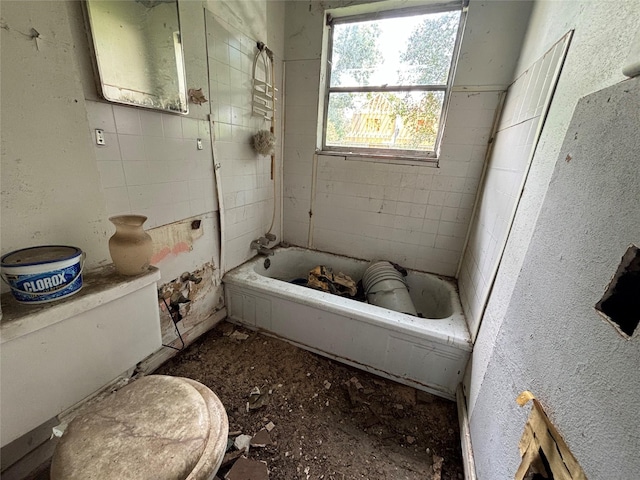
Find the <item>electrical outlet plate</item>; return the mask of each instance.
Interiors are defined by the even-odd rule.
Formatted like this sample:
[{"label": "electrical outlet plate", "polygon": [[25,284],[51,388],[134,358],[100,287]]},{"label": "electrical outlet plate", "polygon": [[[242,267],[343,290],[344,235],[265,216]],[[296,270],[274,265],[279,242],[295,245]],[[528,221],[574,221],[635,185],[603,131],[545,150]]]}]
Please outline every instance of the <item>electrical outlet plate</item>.
[{"label": "electrical outlet plate", "polygon": [[96,144],[99,145],[103,146],[106,145],[106,144],[104,132],[102,129],[97,129],[95,130]]}]

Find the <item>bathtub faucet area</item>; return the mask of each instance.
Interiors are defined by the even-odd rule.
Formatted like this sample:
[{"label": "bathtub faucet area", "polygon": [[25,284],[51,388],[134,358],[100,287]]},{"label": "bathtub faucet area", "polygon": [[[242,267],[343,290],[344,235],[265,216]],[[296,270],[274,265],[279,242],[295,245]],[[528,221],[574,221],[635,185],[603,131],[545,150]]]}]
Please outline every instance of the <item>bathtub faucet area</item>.
[{"label": "bathtub faucet area", "polygon": [[256,250],[259,255],[268,256],[272,256],[274,252],[268,247],[269,242],[275,240],[276,236],[269,233],[264,236],[257,239],[251,242],[250,247],[252,250]]}]

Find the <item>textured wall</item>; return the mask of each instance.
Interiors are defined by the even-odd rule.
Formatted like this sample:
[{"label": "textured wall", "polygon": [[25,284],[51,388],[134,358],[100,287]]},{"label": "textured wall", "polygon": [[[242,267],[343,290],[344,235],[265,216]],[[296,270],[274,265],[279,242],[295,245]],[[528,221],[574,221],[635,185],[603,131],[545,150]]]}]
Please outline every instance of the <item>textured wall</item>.
[{"label": "textured wall", "polygon": [[[19,1],[6,1],[2,6],[1,50],[2,76],[1,94],[2,148],[2,252],[41,244],[71,244],[82,248],[87,254],[87,266],[92,267],[108,260],[107,242],[110,225],[107,220],[106,203],[101,193],[98,169],[93,152],[82,86],[72,32],[72,26],[65,3]],[[28,34],[33,27],[43,36],[39,46]]]},{"label": "textured wall", "polygon": [[[461,49],[461,57],[454,83],[457,90],[452,95],[448,121],[442,144],[440,169],[428,164],[408,165],[359,159],[345,160],[341,157],[319,157],[316,169],[313,162],[316,140],[323,20],[323,8],[340,6],[338,2],[329,4],[293,2],[287,4],[286,31],[286,123],[283,203],[285,240],[295,244],[367,259],[387,258],[412,268],[453,276],[459,261],[481,172],[499,92],[510,83],[517,58],[517,53],[531,6],[529,2],[472,2]],[[310,232],[310,209],[314,215]],[[312,186],[316,187],[312,201]]]},{"label": "textured wall", "polygon": [[640,467],[637,453],[640,448],[638,404],[631,393],[640,390],[640,345],[638,332],[630,339],[625,339],[593,309],[603,294],[628,245],[640,243],[640,211],[637,207],[640,196],[640,170],[637,159],[640,143],[637,133],[640,126],[640,78],[624,82],[583,98],[578,104],[559,156],[514,293],[498,335],[471,419],[475,458],[480,479],[510,478],[519,464],[517,444],[522,433],[527,410],[518,412],[513,399],[521,390],[531,390],[540,399],[590,479],[635,478]]},{"label": "textured wall", "polygon": [[[569,29],[575,29],[574,35],[528,178],[475,346],[465,386],[471,419],[473,443],[480,479],[511,478],[518,464],[517,441],[527,413],[514,405],[514,393],[531,387],[547,407],[582,463],[588,462],[590,470],[599,462],[609,471],[587,476],[598,479],[626,478],[608,457],[614,451],[607,447],[620,432],[620,420],[608,418],[611,405],[605,404],[582,418],[580,409],[586,404],[594,405],[595,397],[583,390],[582,372],[586,367],[575,365],[576,361],[589,365],[590,373],[586,380],[597,385],[598,400],[605,397],[600,380],[610,376],[617,380],[616,368],[622,357],[615,356],[613,362],[603,357],[600,345],[593,352],[570,346],[575,359],[569,365],[570,379],[563,373],[566,360],[555,355],[556,364],[542,363],[536,358],[523,357],[522,345],[533,345],[537,353],[549,354],[554,352],[553,336],[564,339],[566,345],[585,342],[583,334],[573,343],[562,334],[584,329],[586,319],[577,311],[560,311],[562,300],[550,314],[546,309],[546,298],[557,289],[574,304],[587,305],[589,322],[603,321],[593,315],[590,295],[585,297],[575,287],[581,275],[574,271],[560,284],[541,290],[550,283],[550,276],[541,270],[527,277],[529,285],[515,293],[542,205],[557,161],[563,161],[560,149],[577,102],[580,97],[624,80],[620,70],[629,50],[629,43],[640,27],[637,1],[597,2],[568,2],[540,1],[534,8],[520,59],[519,74]],[[623,252],[613,247],[602,271],[606,283],[615,270],[614,266]],[[531,297],[545,300],[533,311],[506,312]],[[604,214],[596,221],[615,229],[611,214]],[[595,428],[578,433],[573,429],[597,421]],[[577,193],[583,187],[577,183],[568,187],[567,193]],[[585,442],[595,432],[600,445]],[[577,400],[577,393],[586,393],[584,403]],[[618,167],[617,163],[607,170],[614,175]],[[634,346],[627,342],[621,356]],[[548,396],[553,391],[562,395],[561,399]],[[597,286],[598,294],[604,293],[604,283]],[[578,204],[567,196],[566,205]],[[547,382],[543,392],[538,386],[539,382]],[[602,198],[606,199],[611,192],[601,191]],[[583,246],[576,244],[574,248],[582,252]],[[585,454],[578,447],[592,449]],[[601,260],[591,264],[597,269]],[[536,328],[535,333],[524,329]],[[635,363],[631,356],[628,365]]]},{"label": "textured wall", "polygon": [[[620,72],[629,51],[629,46],[640,26],[640,14],[637,0],[601,2],[586,1],[574,2],[539,1],[534,8],[517,70],[519,74],[551,47],[554,42],[569,29],[575,29],[569,50],[531,167],[492,293],[487,306],[480,331],[475,343],[473,359],[466,384],[468,392],[469,409],[472,414],[502,322],[507,308],[512,300],[513,291],[535,228],[536,220],[546,193],[561,146],[578,99],[583,96],[626,79]],[[614,30],[609,25],[617,25]]]}]

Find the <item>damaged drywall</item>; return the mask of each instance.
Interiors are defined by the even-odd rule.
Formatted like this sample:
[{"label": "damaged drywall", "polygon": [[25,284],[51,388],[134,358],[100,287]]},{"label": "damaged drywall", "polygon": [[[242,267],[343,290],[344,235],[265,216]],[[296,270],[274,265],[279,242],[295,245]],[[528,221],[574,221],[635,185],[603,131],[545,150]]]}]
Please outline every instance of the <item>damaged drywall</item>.
[{"label": "damaged drywall", "polygon": [[212,263],[208,262],[202,268],[189,272],[185,272],[174,280],[161,286],[158,290],[162,338],[164,344],[174,345],[178,339],[174,323],[178,328],[181,334],[186,334],[217,311],[221,310],[224,306],[223,288],[219,279],[217,269]]},{"label": "damaged drywall", "polygon": [[153,242],[153,254],[150,262],[155,265],[170,256],[176,256],[193,250],[193,243],[197,240],[203,237],[204,233],[202,227],[202,223],[198,220],[185,219],[186,220],[168,225],[163,228],[159,228],[151,230]]},{"label": "damaged drywall", "polygon": [[[636,478],[640,463],[637,453],[640,449],[640,421],[633,395],[640,387],[638,334],[625,339],[595,311],[594,307],[619,264],[621,256],[630,243],[637,244],[640,221],[637,153],[640,149],[640,139],[637,134],[640,124],[640,79],[630,79],[584,97],[578,101],[563,144],[556,157],[555,170],[544,199],[527,252],[500,325],[488,324],[495,333],[495,341],[488,352],[483,326],[474,350],[472,384],[471,396],[477,393],[470,421],[477,472],[480,479],[511,478],[521,462],[514,449],[521,434],[520,412],[516,412],[510,400],[519,390],[530,389],[545,405],[551,421],[557,426],[589,479],[622,478]],[[483,355],[490,356],[485,370],[476,360]],[[571,154],[571,162],[564,161]]]},{"label": "damaged drywall", "polygon": [[216,211],[149,230],[153,243],[152,264],[160,268],[162,277],[159,283],[158,294],[163,344],[180,347],[181,343],[176,332],[174,322],[182,335],[190,338],[200,334],[202,325],[213,315],[224,307],[224,296],[217,254],[219,250],[219,235],[218,216]]},{"label": "damaged drywall", "polygon": [[[152,229],[147,230],[153,241],[153,251],[151,263],[161,269],[161,277],[160,285],[172,281],[186,271],[193,271],[201,268],[209,262],[218,267],[220,246],[219,231],[219,221],[217,212],[211,212],[206,214],[193,217]],[[219,271],[217,281],[222,277]]]}]

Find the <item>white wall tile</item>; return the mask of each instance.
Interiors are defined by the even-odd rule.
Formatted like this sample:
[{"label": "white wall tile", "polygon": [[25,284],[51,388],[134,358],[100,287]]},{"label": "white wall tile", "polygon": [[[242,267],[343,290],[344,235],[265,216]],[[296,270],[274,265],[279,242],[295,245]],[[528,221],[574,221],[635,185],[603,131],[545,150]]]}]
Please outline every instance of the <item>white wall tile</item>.
[{"label": "white wall tile", "polygon": [[[550,84],[548,72],[555,69],[555,64],[558,60],[551,51],[540,59],[526,72],[513,83],[509,89],[499,124],[499,131],[495,139],[479,200],[479,208],[470,228],[469,241],[461,263],[461,275],[459,281],[461,300],[464,306],[472,337],[476,334],[482,312],[482,306],[488,293],[501,250],[507,236],[511,219],[527,169],[542,111],[539,107],[545,102]],[[469,169],[462,192],[461,207],[455,219],[462,223],[468,222],[481,170],[478,165]],[[450,235],[461,238],[452,225],[442,225],[442,235]],[[476,151],[473,156],[480,157],[480,152]],[[447,243],[445,238],[436,242]]]},{"label": "white wall tile", "polygon": [[123,187],[126,186],[122,162],[106,161],[98,161],[97,164],[100,177],[103,188]]},{"label": "white wall tile", "polygon": [[179,139],[183,138],[182,125],[182,119],[180,116],[168,114],[161,114],[163,132],[165,138],[175,138]]},{"label": "white wall tile", "polygon": [[131,107],[115,106],[113,107],[117,133],[122,134],[141,135],[142,132],[139,113],[138,109]]},{"label": "white wall tile", "polygon": [[96,156],[96,161],[120,161],[121,159],[120,149],[117,135],[112,133],[105,133],[105,145],[95,145],[94,149]]},{"label": "white wall tile", "polygon": [[125,178],[127,186],[138,186],[147,184],[149,181],[149,165],[147,161],[123,161],[123,165]]},{"label": "white wall tile", "polygon": [[120,148],[121,157],[123,161],[141,161],[146,159],[144,144],[144,136],[134,135],[118,134],[118,140]]},{"label": "white wall tile", "polygon": [[[433,272],[450,275],[455,272],[470,219],[470,214],[482,169],[488,140],[499,96],[496,92],[456,92],[452,95],[450,111],[451,124],[447,126],[441,150],[440,167],[405,165],[350,160],[346,161],[338,157],[318,156],[316,195],[314,205],[309,206],[313,154],[316,144],[319,62],[303,60],[287,63],[287,121],[284,165],[285,227],[298,228],[297,238],[307,238],[303,225],[308,227],[308,211],[311,206],[314,216],[313,246],[338,253],[360,257],[375,253],[389,258],[399,254],[407,265]],[[454,248],[444,249],[444,258],[434,247],[438,232],[444,238],[450,238]],[[433,250],[422,250],[419,262],[418,251],[426,243]],[[340,220],[348,212],[349,219]]]},{"label": "white wall tile", "polygon": [[130,213],[130,206],[128,193],[126,187],[116,187],[114,188],[105,188],[104,190],[107,207],[107,211],[110,216],[127,213]]},{"label": "white wall tile", "polygon": [[90,101],[86,101],[87,114],[90,127],[92,130],[101,129],[110,133],[116,133],[115,119],[114,117],[112,105],[106,103]]}]

